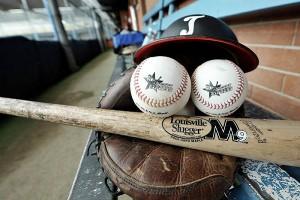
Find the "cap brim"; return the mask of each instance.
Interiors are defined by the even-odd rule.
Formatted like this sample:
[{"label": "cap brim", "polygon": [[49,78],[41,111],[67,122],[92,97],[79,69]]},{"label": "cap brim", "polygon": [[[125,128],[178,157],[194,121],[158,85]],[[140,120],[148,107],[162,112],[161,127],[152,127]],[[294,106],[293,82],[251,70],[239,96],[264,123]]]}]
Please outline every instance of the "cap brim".
[{"label": "cap brim", "polygon": [[[220,47],[230,53],[234,58],[233,62],[236,62],[245,73],[254,70],[258,65],[259,61],[256,55],[252,50],[238,42],[227,41],[214,38],[206,37],[177,36],[179,37],[172,37],[159,39],[139,48],[136,52],[134,56],[134,63],[138,64],[145,59],[152,56],[156,56],[160,55],[163,56],[168,51],[174,51],[174,45],[180,46],[181,54],[185,54],[189,55],[189,52],[193,51],[194,52],[201,48],[202,45],[206,45],[216,46]],[[210,54],[214,54],[213,50]],[[197,47],[197,49],[193,48]],[[192,57],[189,59],[193,59]]]}]

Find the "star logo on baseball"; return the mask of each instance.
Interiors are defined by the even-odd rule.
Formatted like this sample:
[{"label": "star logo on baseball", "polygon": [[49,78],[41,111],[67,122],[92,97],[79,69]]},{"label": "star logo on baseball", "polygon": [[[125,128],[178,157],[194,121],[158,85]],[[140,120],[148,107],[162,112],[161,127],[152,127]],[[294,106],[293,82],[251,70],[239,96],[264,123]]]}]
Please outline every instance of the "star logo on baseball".
[{"label": "star logo on baseball", "polygon": [[162,78],[160,75],[158,79],[156,79],[156,77],[155,73],[154,71],[152,75],[149,74],[147,77],[144,78],[147,82],[148,83],[145,89],[147,90],[148,89],[152,89],[157,92],[157,90],[164,91],[172,92],[173,88],[173,85],[168,83],[163,83],[163,80],[160,79]]},{"label": "star logo on baseball", "polygon": [[206,84],[206,88],[204,88],[202,89],[208,92],[209,92],[209,98],[213,96],[220,96],[220,94],[228,92],[232,90],[232,86],[231,83],[221,86],[222,85],[217,83],[219,82],[217,80],[216,85],[213,85],[211,81],[210,82],[209,84]]}]

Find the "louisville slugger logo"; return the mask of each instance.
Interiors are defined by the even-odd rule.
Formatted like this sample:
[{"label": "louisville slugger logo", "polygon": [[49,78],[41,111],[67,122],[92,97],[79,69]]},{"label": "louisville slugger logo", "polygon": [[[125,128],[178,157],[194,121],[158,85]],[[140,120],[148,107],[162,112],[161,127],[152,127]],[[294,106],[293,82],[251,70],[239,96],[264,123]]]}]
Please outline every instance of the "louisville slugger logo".
[{"label": "louisville slugger logo", "polygon": [[172,117],[168,117],[163,120],[162,125],[163,129],[175,139],[178,140],[189,142],[195,142],[202,141],[204,136],[208,134],[212,128],[212,127],[209,121],[200,117],[198,118],[189,119],[188,117],[180,116],[175,116],[177,117],[170,116]]},{"label": "louisville slugger logo", "polygon": [[237,124],[234,120],[225,120],[223,124],[217,119],[211,119],[207,120],[202,118],[191,118],[180,116],[175,117],[171,116],[164,119],[162,123],[162,127],[167,133],[171,135],[171,137],[177,140],[188,142],[197,142],[205,140],[213,140],[215,139],[225,141],[231,140],[235,142],[241,142],[246,143],[247,139],[247,133],[239,128]]}]

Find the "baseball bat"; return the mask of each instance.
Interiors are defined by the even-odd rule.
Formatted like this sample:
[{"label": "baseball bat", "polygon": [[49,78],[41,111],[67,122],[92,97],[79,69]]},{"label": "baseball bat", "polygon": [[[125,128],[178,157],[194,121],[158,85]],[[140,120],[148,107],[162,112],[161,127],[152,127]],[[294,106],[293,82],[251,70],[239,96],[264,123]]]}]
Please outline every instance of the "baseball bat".
[{"label": "baseball bat", "polygon": [[34,102],[7,98],[0,98],[0,113],[46,121],[80,127],[100,130],[105,132],[154,141],[167,144],[221,154],[250,159],[273,162],[274,163],[293,166],[300,166],[300,122],[287,120],[267,120],[243,118],[223,118],[195,116],[172,116],[164,118],[153,117],[143,113],[89,108],[43,103]]}]

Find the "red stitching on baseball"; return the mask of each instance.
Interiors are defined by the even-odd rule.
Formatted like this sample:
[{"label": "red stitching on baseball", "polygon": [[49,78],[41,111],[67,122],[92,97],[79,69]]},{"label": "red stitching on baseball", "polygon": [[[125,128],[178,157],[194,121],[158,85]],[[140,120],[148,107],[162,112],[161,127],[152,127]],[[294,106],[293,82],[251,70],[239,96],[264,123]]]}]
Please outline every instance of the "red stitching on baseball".
[{"label": "red stitching on baseball", "polygon": [[195,96],[201,104],[205,105],[207,107],[212,109],[212,105],[215,110],[217,106],[219,110],[220,106],[222,110],[230,106],[236,102],[240,97],[241,96],[244,89],[244,81],[242,72],[236,65],[229,62],[234,68],[237,75],[238,80],[237,82],[238,84],[236,90],[232,96],[226,101],[222,103],[217,104],[211,104],[205,100],[199,92],[199,90],[196,83],[196,79],[195,77],[197,73],[197,70],[199,70],[199,68],[197,68],[192,77],[192,90]]},{"label": "red stitching on baseball", "polygon": [[163,107],[171,105],[180,99],[181,97],[184,93],[187,88],[188,78],[188,74],[186,70],[184,68],[182,71],[182,79],[180,84],[178,88],[172,96],[161,100],[154,99],[146,96],[142,91],[140,87],[138,77],[139,79],[141,69],[143,65],[144,61],[136,68],[136,69],[134,73],[134,80],[133,82],[136,95],[140,98],[143,102],[152,107]]}]

